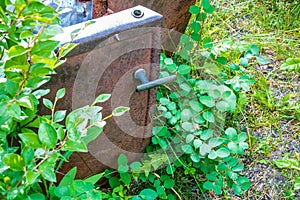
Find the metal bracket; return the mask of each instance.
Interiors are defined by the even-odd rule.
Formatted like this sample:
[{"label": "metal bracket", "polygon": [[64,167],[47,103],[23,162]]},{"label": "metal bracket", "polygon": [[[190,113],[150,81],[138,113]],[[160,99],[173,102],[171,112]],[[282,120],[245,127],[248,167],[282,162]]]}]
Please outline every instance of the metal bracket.
[{"label": "metal bracket", "polygon": [[140,92],[146,90],[162,85],[173,81],[176,80],[177,76],[175,75],[173,75],[166,77],[155,80],[149,82],[146,76],[146,71],[143,69],[138,69],[134,74],[135,79],[139,80],[142,84],[137,86],[136,89],[137,92]]}]

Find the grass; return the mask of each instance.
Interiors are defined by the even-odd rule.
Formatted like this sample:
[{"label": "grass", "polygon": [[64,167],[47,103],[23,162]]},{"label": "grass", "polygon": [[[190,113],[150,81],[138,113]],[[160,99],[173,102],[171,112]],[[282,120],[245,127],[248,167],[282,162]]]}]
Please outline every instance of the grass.
[{"label": "grass", "polygon": [[[272,162],[278,159],[287,159],[282,155],[287,155],[292,158],[300,149],[299,134],[300,136],[299,109],[300,91],[299,75],[295,72],[281,72],[279,68],[282,62],[287,58],[300,56],[300,2],[296,1],[259,1],[255,0],[237,1],[214,1],[216,9],[212,17],[209,21],[208,32],[213,36],[216,41],[221,41],[226,38],[232,38],[236,41],[245,41],[259,46],[262,50],[262,55],[266,57],[272,62],[267,66],[254,65],[248,69],[256,79],[256,83],[251,92],[247,94],[250,103],[245,109],[240,112],[238,119],[237,124],[241,124],[247,129],[249,136],[250,151],[245,157],[247,174],[251,175],[252,187],[248,192],[248,197],[252,197],[252,199],[280,199],[299,198],[299,194],[294,190],[293,185],[295,173],[300,173],[293,170],[286,169],[282,170],[277,168]],[[271,176],[262,180],[260,176]]]},{"label": "grass", "polygon": [[213,17],[210,21],[209,28],[211,34],[216,35],[220,39],[230,37],[232,37],[258,44],[265,50],[271,50],[277,59],[284,59],[288,57],[300,56],[300,51],[299,42],[300,37],[299,33],[300,29],[300,5],[296,0],[291,3],[282,0],[278,1],[268,1],[248,0],[244,1],[232,0],[224,0],[220,1],[212,1],[216,7],[216,11],[213,15]]},{"label": "grass", "polygon": [[[300,84],[299,79],[300,74],[295,72],[283,72],[279,69],[282,62],[289,58],[293,58],[300,57],[300,2],[296,0],[269,0],[265,1],[261,0],[213,0],[212,3],[216,7],[216,11],[209,17],[205,28],[207,34],[212,36],[215,42],[219,42],[229,38],[237,42],[243,41],[246,43],[255,44],[260,47],[261,55],[267,58],[271,62],[267,65],[261,65],[253,63],[248,69],[256,81],[255,85],[247,95],[249,104],[245,107],[241,106],[240,111],[236,116],[233,123],[240,125],[240,129],[247,130],[249,138],[248,139],[250,150],[244,158],[246,166],[245,173],[250,179],[252,183],[252,187],[247,191],[244,198],[259,199],[296,199],[300,198],[300,194],[294,187],[294,177],[299,177],[299,171],[292,169],[280,169],[274,164],[275,160],[293,158],[300,161],[299,153],[300,149]],[[230,193],[224,198],[233,199],[242,199],[239,197],[230,196]],[[217,197],[210,194],[211,198],[216,199]],[[203,195],[200,199],[204,199]]]}]

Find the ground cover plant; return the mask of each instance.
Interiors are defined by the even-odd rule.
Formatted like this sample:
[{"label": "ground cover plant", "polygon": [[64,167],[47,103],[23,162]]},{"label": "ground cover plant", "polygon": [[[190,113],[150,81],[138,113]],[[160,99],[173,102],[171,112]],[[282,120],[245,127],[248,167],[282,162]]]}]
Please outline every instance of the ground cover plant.
[{"label": "ground cover plant", "polygon": [[[298,62],[299,52],[299,3],[295,1],[212,1],[199,1],[190,10],[192,17],[186,32],[181,41],[178,52],[172,58],[168,58],[163,55],[161,61],[162,77],[176,72],[181,77],[176,88],[161,88],[158,94],[158,120],[162,122],[153,128],[154,137],[148,151],[154,151],[163,148],[168,156],[154,156],[146,162],[146,169],[157,169],[165,160],[168,164],[165,168],[148,175],[148,180],[144,178],[143,182],[147,183],[149,188],[142,190],[149,195],[149,199],[166,198],[192,199],[297,199],[299,187],[299,85]],[[208,139],[208,146],[210,139],[228,133],[228,129],[247,133],[245,151],[242,155],[236,156],[235,160],[239,166],[237,172],[230,173],[231,166],[224,170],[214,163],[213,148],[205,146]],[[224,85],[232,91],[236,98],[236,104],[232,114],[227,103],[234,100],[223,100],[210,84]],[[230,141],[219,146],[228,150],[218,152],[222,156],[235,151],[239,146]],[[173,142],[181,144],[180,148],[168,149],[168,145]],[[206,114],[209,109],[227,113],[225,114]],[[207,171],[204,167],[198,167],[197,162],[211,167],[211,171]],[[250,178],[251,187],[246,179],[242,178],[243,182],[238,182],[238,176]],[[167,179],[166,184],[171,183],[171,190],[165,187],[165,178]],[[203,125],[213,132],[203,130]],[[178,153],[182,156],[173,158]],[[213,88],[210,92],[205,89]],[[140,166],[145,169],[143,162]],[[223,120],[216,119],[223,116]],[[207,153],[207,158],[202,157]]]},{"label": "ground cover plant", "polygon": [[[117,170],[107,170],[84,180],[75,180],[76,168],[71,169],[58,184],[55,176],[61,165],[73,151],[87,151],[86,144],[102,132],[105,123],[101,116],[101,107],[96,104],[108,100],[109,94],[99,95],[93,104],[67,114],[62,110],[56,111],[55,107],[64,96],[66,89],[60,89],[53,100],[41,98],[50,91],[39,89],[42,84],[48,81],[56,68],[64,62],[64,56],[77,45],[71,43],[58,48],[58,42],[49,39],[61,31],[56,11],[37,1],[0,1],[1,38],[0,85],[0,129],[1,137],[0,160],[0,194],[3,199],[146,199],[294,199],[299,197],[300,180],[299,151],[299,67],[299,24],[300,4],[296,1],[225,1],[198,0],[190,9],[191,19],[176,51],[170,58],[162,52],[160,77],[176,74],[178,79],[171,85],[159,87],[157,95],[157,109],[151,143],[146,149],[145,157],[140,161],[129,163],[125,155],[119,155]],[[40,101],[50,110],[51,115],[43,116],[36,113]],[[129,109],[120,106],[112,114],[118,116]],[[97,182],[100,178],[108,180],[108,186],[100,187]]]}]

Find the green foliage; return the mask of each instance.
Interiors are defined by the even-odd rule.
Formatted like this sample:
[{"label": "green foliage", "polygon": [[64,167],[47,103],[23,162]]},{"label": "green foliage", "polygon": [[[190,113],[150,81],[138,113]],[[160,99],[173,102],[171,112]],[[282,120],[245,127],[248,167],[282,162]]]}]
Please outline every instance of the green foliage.
[{"label": "green foliage", "polygon": [[288,71],[292,72],[290,71],[299,72],[300,70],[300,58],[289,58],[281,65],[280,69],[283,71]]},{"label": "green foliage", "polygon": [[[56,105],[65,95],[65,88],[58,90],[54,100],[47,99],[42,97],[49,93],[49,89],[38,89],[51,79],[51,75],[55,74],[55,69],[65,61],[64,57],[78,45],[70,43],[59,47],[59,42],[50,38],[63,31],[58,25],[60,21],[57,16],[57,12],[39,1],[33,0],[19,0],[15,1],[0,1],[0,30],[1,34],[0,51],[0,97],[0,173],[0,199],[101,199],[101,192],[97,190],[95,184],[103,175],[96,175],[85,180],[74,180],[76,168],[69,171],[59,184],[55,184],[57,171],[62,162],[68,161],[63,154],[69,155],[73,152],[87,152],[87,144],[98,136],[102,131],[107,117],[102,119],[101,107],[94,104],[105,101],[111,96],[106,94],[99,95],[91,106],[86,106],[73,111],[67,114],[66,110],[57,110]],[[38,107],[41,101],[50,111],[50,115],[38,115]],[[124,107],[115,108],[113,115],[118,116],[129,110]],[[61,122],[65,121],[65,125]]]},{"label": "green foliage", "polygon": [[[151,145],[147,147],[147,153],[141,162],[136,162],[129,165],[123,154],[119,158],[119,167],[120,179],[111,178],[112,182],[119,182],[113,185],[117,188],[124,183],[128,186],[130,176],[132,180],[145,182],[146,186],[134,199],[153,199],[157,198],[164,199],[180,198],[176,188],[175,174],[179,171],[183,172],[185,176],[201,177],[202,186],[200,190],[210,190],[219,195],[229,188],[236,194],[242,195],[245,190],[249,189],[250,185],[248,178],[241,174],[245,167],[239,158],[249,146],[246,141],[248,137],[245,132],[239,132],[233,127],[226,128],[225,119],[229,117],[235,112],[239,98],[243,92],[247,92],[254,83],[246,68],[250,64],[257,63],[266,64],[267,60],[260,56],[259,49],[256,45],[236,45],[233,41],[227,40],[214,45],[213,39],[205,33],[203,27],[208,17],[215,9],[208,1],[204,0],[197,4],[190,7],[189,12],[193,15],[185,33],[181,38],[177,54],[172,59],[161,54],[161,78],[176,73],[177,79],[171,89],[167,87],[162,87],[158,90],[157,99],[157,114],[159,118],[152,131]],[[228,55],[228,51],[232,50],[239,51],[238,55]]]},{"label": "green foliage", "polygon": [[295,174],[293,178],[294,186],[293,191],[296,191],[300,189],[300,170],[299,155],[300,154],[296,153],[295,158],[286,158],[275,160],[274,159],[273,164],[278,168],[287,171],[285,174],[289,174],[293,173]]}]

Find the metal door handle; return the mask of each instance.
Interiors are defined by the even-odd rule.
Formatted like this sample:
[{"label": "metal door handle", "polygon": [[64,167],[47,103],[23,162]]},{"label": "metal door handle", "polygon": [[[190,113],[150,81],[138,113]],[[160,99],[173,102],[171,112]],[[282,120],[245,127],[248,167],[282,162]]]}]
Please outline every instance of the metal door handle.
[{"label": "metal door handle", "polygon": [[175,75],[173,75],[166,77],[151,81],[148,80],[146,76],[146,71],[143,69],[138,69],[135,73],[134,75],[135,79],[139,80],[142,84],[137,86],[136,89],[137,92],[139,92],[153,88],[167,83],[175,80],[178,77]]}]

